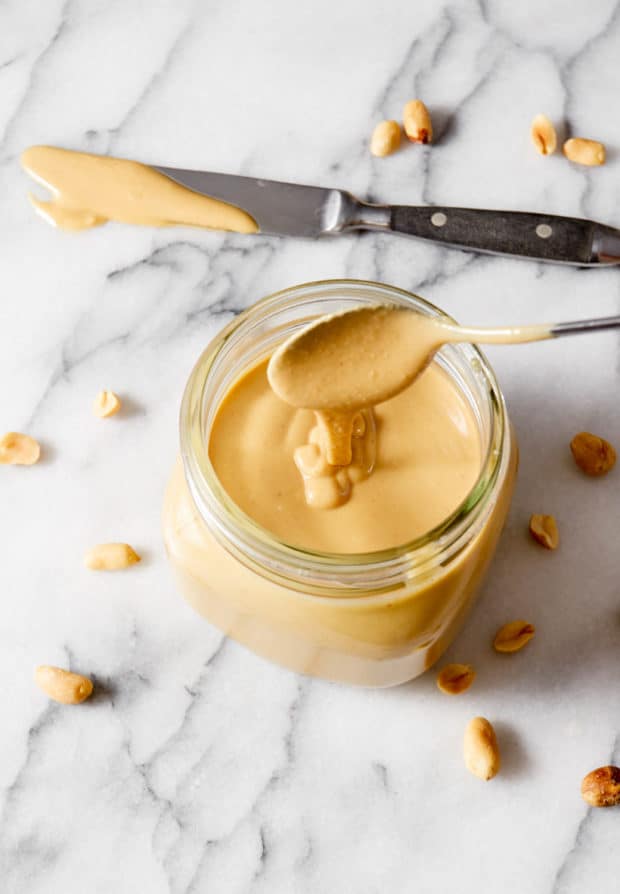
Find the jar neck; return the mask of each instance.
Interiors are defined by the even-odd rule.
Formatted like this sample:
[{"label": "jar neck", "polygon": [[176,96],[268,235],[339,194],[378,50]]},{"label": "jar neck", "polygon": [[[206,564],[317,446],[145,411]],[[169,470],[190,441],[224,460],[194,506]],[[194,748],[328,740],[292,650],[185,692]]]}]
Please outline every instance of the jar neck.
[{"label": "jar neck", "polygon": [[395,548],[372,553],[343,555],[305,550],[283,542],[245,515],[224,490],[210,462],[208,445],[212,423],[224,395],[243,372],[271,354],[280,342],[315,318],[351,306],[380,303],[408,307],[430,316],[447,318],[441,311],[412,294],[380,284],[346,280],[315,283],[289,289],[261,301],[240,315],[213,340],[195,366],[185,392],[181,413],[181,445],[186,479],[192,499],[205,525],[219,542],[243,564],[286,587],[321,596],[353,596],[387,592],[407,582],[414,585],[435,574],[438,567],[447,565],[463,550],[484,524],[501,478],[505,475],[509,451],[509,436],[503,399],[492,371],[483,355],[472,345],[447,346],[434,360],[444,367],[471,406],[478,423],[484,456],[480,477],[462,504],[436,528],[419,538]]}]

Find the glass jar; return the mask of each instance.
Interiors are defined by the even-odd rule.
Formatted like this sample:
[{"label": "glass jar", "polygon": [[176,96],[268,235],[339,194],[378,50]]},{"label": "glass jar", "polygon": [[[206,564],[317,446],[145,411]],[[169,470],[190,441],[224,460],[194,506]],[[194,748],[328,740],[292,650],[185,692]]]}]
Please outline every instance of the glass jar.
[{"label": "glass jar", "polygon": [[247,370],[272,354],[281,341],[319,316],[361,305],[386,304],[412,308],[429,316],[447,318],[443,312],[412,293],[377,283],[336,279],[293,287],[258,302],[231,322],[207,347],[191,374],[183,400],[180,420],[181,454],[168,487],[164,510],[164,538],[182,594],[200,614],[256,653],[300,673],[367,686],[391,686],[410,680],[432,665],[452,641],[468,611],[492,557],[508,511],[517,466],[517,452],[504,401],[491,367],[476,346],[446,345],[435,358],[468,401],[478,425],[484,458],[479,478],[464,502],[443,522],[423,536],[395,548],[367,554],[328,554],[301,549],[283,542],[245,515],[222,488],[211,464],[208,449],[210,432],[219,404],[233,383]]}]

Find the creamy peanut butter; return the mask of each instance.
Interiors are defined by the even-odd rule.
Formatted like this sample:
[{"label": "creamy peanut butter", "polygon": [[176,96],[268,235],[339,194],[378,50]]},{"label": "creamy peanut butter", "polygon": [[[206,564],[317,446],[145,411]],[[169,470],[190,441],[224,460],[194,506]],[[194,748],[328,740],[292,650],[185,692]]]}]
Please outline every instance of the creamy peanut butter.
[{"label": "creamy peanut butter", "polygon": [[[369,408],[353,399],[343,410],[324,405],[319,412],[281,400],[269,385],[266,359],[237,379],[221,399],[207,433],[210,460],[223,488],[244,513],[285,542],[306,550],[297,560],[284,551],[246,551],[195,500],[202,486],[193,469],[196,457],[188,440],[188,463],[178,463],[169,484],[164,513],[164,532],[168,553],[184,596],[195,609],[227,633],[263,656],[300,672],[364,685],[383,686],[405,682],[430,667],[450,644],[465,617],[492,556],[507,513],[516,470],[517,452],[507,423],[491,454],[498,476],[486,481],[463,513],[459,525],[396,557],[380,564],[380,584],[361,554],[406,543],[450,517],[479,480],[489,445],[477,415],[455,380],[438,361],[429,363],[423,375],[396,395]],[[201,413],[204,369],[199,364],[188,387],[182,425],[193,425]],[[327,460],[328,437],[345,416],[351,421],[339,432],[350,450],[349,465],[333,465]],[[315,567],[334,569],[317,582]],[[235,518],[232,531],[246,531],[245,521]],[[345,555],[326,559],[316,554],[323,551]],[[366,367],[357,343],[358,369]],[[497,421],[505,420],[500,399]],[[308,405],[318,404],[315,391]]]},{"label": "creamy peanut butter", "polygon": [[[345,427],[338,426],[337,420],[325,413],[316,413],[316,425],[310,430],[307,442],[295,449],[294,460],[304,482],[305,499],[309,506],[322,509],[331,508],[344,504],[349,498],[354,484],[368,477],[373,470],[376,459],[376,429],[374,413],[370,409],[344,417]],[[338,456],[332,445],[335,437],[339,440],[343,453],[342,465],[338,466]]]},{"label": "creamy peanut butter", "polygon": [[30,195],[29,199],[39,214],[53,225],[66,230],[82,230],[112,221],[151,226],[186,225],[247,233],[257,233],[258,227],[253,218],[242,209],[216,199],[193,192],[145,164],[129,160],[95,155],[48,146],[33,146],[24,151],[21,157],[22,166],[33,178],[51,191],[53,198],[47,202]]},{"label": "creamy peanut butter", "polygon": [[323,410],[348,412],[375,405],[394,397],[421,375],[435,354],[444,344],[464,342],[501,343],[519,343],[552,338],[550,325],[488,329],[466,328],[439,318],[427,316],[404,307],[370,306],[324,317],[292,336],[279,347],[270,360],[268,374],[271,386],[282,399],[293,406]]},{"label": "creamy peanut butter", "polygon": [[[321,318],[286,340],[271,357],[267,372],[269,381],[276,394],[293,407],[314,409],[317,421],[310,443],[296,449],[296,461],[304,479],[307,503],[320,508],[331,508],[343,504],[351,497],[353,483],[361,478],[350,473],[354,447],[359,451],[364,449],[364,435],[353,438],[354,420],[360,418],[359,411],[393,399],[418,379],[441,347],[450,342],[483,341],[511,343],[549,338],[552,334],[549,326],[495,329],[466,329],[443,319],[424,315],[402,307],[366,306]],[[418,439],[424,429],[409,429],[410,409],[401,421],[403,437]],[[445,395],[437,393],[436,400],[446,403],[446,411],[450,414]],[[372,470],[372,464],[366,464],[367,476]]]},{"label": "creamy peanut butter", "polygon": [[[428,532],[455,510],[474,486],[482,466],[482,448],[476,420],[468,402],[441,367],[433,363],[417,382],[390,400],[376,405],[372,412],[352,413],[353,463],[330,467],[320,446],[322,435],[312,410],[293,407],[280,399],[269,385],[266,360],[236,382],[221,403],[210,433],[209,453],[215,472],[228,494],[246,514],[282,540],[307,549],[341,553],[361,553],[395,547]],[[297,467],[308,480],[303,484]],[[320,472],[312,478],[313,464]]]}]

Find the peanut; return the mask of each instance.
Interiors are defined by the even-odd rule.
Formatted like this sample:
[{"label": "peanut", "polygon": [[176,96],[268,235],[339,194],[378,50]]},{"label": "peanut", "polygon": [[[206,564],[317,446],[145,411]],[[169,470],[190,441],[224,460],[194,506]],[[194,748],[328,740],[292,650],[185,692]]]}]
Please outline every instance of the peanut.
[{"label": "peanut", "polygon": [[438,674],[437,679],[437,686],[443,692],[450,695],[458,695],[468,690],[474,681],[476,674],[474,669],[471,665],[454,663],[446,665]]},{"label": "peanut", "polygon": [[121,406],[120,398],[112,391],[103,390],[98,393],[93,405],[93,411],[95,415],[101,418],[109,417],[117,413]]},{"label": "peanut", "polygon": [[592,807],[604,807],[620,805],[620,767],[614,766],[605,766],[596,769],[587,774],[582,781],[581,790],[583,799]]},{"label": "peanut", "polygon": [[585,474],[595,477],[607,474],[614,466],[616,462],[616,452],[613,446],[604,439],[588,432],[580,432],[570,441],[570,448],[575,461],[578,466]]},{"label": "peanut", "polygon": [[604,164],[606,159],[605,148],[603,144],[597,141],[581,138],[571,138],[564,143],[563,148],[564,155],[571,161],[578,164],[589,166],[598,166]]},{"label": "peanut", "polygon": [[136,553],[130,545],[123,543],[108,543],[104,544],[100,544],[90,549],[85,555],[84,563],[88,569],[99,571],[99,570],[110,571],[120,570],[131,566],[141,561],[141,557]]},{"label": "peanut", "polygon": [[493,726],[485,717],[475,717],[467,725],[464,738],[464,759],[466,767],[472,774],[484,780],[489,780],[497,774],[500,768],[500,755],[496,736]]},{"label": "peanut", "polygon": [[394,152],[399,148],[401,141],[401,129],[399,123],[393,120],[387,120],[379,123],[375,128],[372,135],[370,145],[370,150],[373,155],[379,157],[384,157]]},{"label": "peanut", "polygon": [[31,465],[35,464],[40,458],[40,445],[35,439],[27,435],[15,432],[7,432],[0,440],[0,464]]},{"label": "peanut", "polygon": [[411,142],[424,144],[431,143],[433,138],[433,132],[431,120],[429,112],[425,104],[420,100],[411,100],[404,105],[403,114],[403,122],[406,135]]},{"label": "peanut", "polygon": [[88,677],[53,666],[41,665],[36,668],[35,675],[35,682],[51,699],[64,704],[77,704],[86,700],[91,694],[93,690],[93,683]]},{"label": "peanut", "polygon": [[555,129],[551,121],[543,114],[539,114],[533,119],[530,132],[532,140],[538,152],[542,155],[549,155],[555,152],[557,145],[557,137]]},{"label": "peanut", "polygon": [[554,550],[559,546],[559,534],[555,518],[551,515],[533,514],[530,519],[529,525],[529,529],[532,536],[537,542],[547,549]]},{"label": "peanut", "polygon": [[521,650],[535,634],[535,627],[531,624],[522,620],[516,620],[505,624],[498,630],[495,636],[493,644],[496,651],[502,653],[512,653]]}]

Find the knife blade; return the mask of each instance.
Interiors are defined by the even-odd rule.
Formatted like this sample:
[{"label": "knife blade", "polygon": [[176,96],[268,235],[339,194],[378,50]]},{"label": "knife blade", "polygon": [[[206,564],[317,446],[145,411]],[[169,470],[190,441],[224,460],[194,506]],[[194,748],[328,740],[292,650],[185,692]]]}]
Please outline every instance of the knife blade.
[{"label": "knife blade", "polygon": [[591,220],[532,212],[474,209],[456,207],[389,205],[364,202],[345,190],[319,187],[242,176],[158,166],[151,167],[190,190],[240,207],[253,216],[262,234],[309,237],[340,234],[356,230],[371,230],[404,234],[459,249],[581,266],[603,266],[620,263],[620,230]]}]

